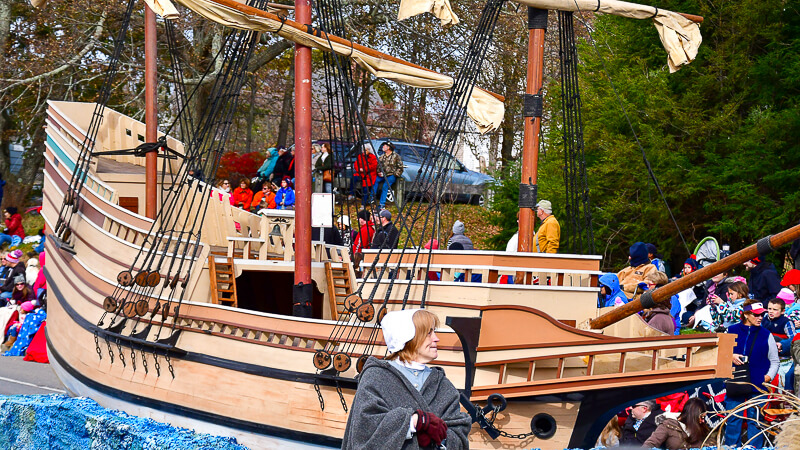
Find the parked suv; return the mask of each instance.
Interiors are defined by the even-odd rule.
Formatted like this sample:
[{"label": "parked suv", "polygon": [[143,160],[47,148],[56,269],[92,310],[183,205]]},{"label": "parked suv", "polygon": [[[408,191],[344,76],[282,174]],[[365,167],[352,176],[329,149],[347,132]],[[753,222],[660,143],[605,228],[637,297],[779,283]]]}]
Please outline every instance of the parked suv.
[{"label": "parked suv", "polygon": [[[433,148],[427,145],[402,141],[384,139],[367,139],[366,144],[370,145],[378,157],[382,154],[381,145],[385,142],[390,142],[395,146],[395,150],[403,160],[404,166],[403,181],[396,183],[395,190],[402,189],[408,197],[426,196],[423,192],[415,192],[414,182],[421,173],[421,166],[425,160],[431,161],[434,156],[429,153],[433,151],[440,152],[439,157],[444,159],[444,166],[447,171],[443,197],[452,201],[459,201],[483,204],[488,195],[489,184],[494,181],[493,177],[477,172],[468,170],[461,161],[438,148]],[[352,164],[361,149],[359,146],[350,149],[346,155],[337,154],[337,159],[345,161],[345,169],[337,174],[337,185],[340,189],[349,187],[350,179],[352,175]],[[423,186],[429,183],[419,182]]]}]

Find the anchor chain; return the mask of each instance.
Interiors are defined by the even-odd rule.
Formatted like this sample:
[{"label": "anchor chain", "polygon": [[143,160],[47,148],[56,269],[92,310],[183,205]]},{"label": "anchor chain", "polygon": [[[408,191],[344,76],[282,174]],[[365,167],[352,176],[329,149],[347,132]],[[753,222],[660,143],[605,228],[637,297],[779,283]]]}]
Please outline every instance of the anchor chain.
[{"label": "anchor chain", "polygon": [[497,432],[501,436],[512,439],[516,439],[523,440],[531,436],[534,436],[534,432],[514,434],[508,433],[495,427],[493,423],[502,407],[498,405],[493,407],[491,411],[488,415],[484,412],[482,408],[477,408],[477,414],[479,417],[484,419],[486,424],[491,428]]},{"label": "anchor chain", "polygon": [[102,361],[102,351],[99,344],[99,339],[97,331],[95,331],[94,334],[94,338],[96,347],[96,351],[100,360]]},{"label": "anchor chain", "polygon": [[339,396],[340,401],[345,412],[348,412],[348,408],[345,400],[340,386],[338,380],[335,381],[336,386],[336,390]]},{"label": "anchor chain", "polygon": [[171,360],[168,353],[165,355],[165,359],[168,365],[168,368],[170,372],[173,379],[175,378],[175,375],[173,365],[171,364]]}]

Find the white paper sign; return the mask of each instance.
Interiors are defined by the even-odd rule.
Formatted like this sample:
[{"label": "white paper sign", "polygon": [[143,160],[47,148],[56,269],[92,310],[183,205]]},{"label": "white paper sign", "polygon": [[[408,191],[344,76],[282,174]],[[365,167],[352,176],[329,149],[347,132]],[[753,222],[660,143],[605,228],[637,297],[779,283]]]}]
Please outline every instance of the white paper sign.
[{"label": "white paper sign", "polygon": [[313,193],[311,200],[312,222],[312,227],[319,227],[328,228],[333,227],[334,195],[330,193]]}]

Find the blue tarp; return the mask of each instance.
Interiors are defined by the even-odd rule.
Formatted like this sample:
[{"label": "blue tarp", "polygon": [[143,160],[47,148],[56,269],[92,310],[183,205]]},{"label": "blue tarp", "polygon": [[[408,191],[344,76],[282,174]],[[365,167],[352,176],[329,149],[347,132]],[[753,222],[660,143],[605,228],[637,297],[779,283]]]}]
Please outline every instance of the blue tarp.
[{"label": "blue tarp", "polygon": [[0,396],[0,448],[26,450],[75,449],[143,449],[200,449],[247,450],[244,446],[238,444],[234,438],[218,437],[168,425],[152,420],[129,415],[123,412],[105,409],[92,400],[85,398],[72,398],[62,395],[30,395],[26,396]]}]

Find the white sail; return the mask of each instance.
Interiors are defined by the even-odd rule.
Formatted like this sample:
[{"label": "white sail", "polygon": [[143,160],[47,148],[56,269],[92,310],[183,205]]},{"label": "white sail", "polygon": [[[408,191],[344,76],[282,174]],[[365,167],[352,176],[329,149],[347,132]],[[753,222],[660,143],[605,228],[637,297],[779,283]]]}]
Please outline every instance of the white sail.
[{"label": "white sail", "polygon": [[453,25],[459,23],[459,19],[451,7],[449,0],[415,0],[411,1],[401,1],[398,16],[398,20],[403,20],[423,13],[430,12],[440,20],[442,26]]},{"label": "white sail", "polygon": [[[675,72],[683,65],[689,64],[696,57],[702,38],[698,24],[678,13],[651,6],[616,0],[514,0],[523,5],[537,8],[551,10],[597,12],[637,19],[652,19],[660,37],[663,46],[668,54],[668,64],[671,72]],[[448,0],[401,0],[399,19],[426,12],[431,12],[444,23],[452,12]]]},{"label": "white sail", "polygon": [[[275,33],[295,43],[325,51],[331,51],[339,55],[351,58],[358,65],[377,77],[394,81],[411,87],[430,89],[449,89],[454,83],[453,78],[345,40],[316,30],[310,34],[306,26],[287,19],[283,20],[276,15],[253,8],[232,0],[177,0],[177,2],[208,19],[228,27],[244,30]],[[500,127],[504,113],[503,101],[487,91],[475,87],[467,106],[467,113],[482,134]]]}]

